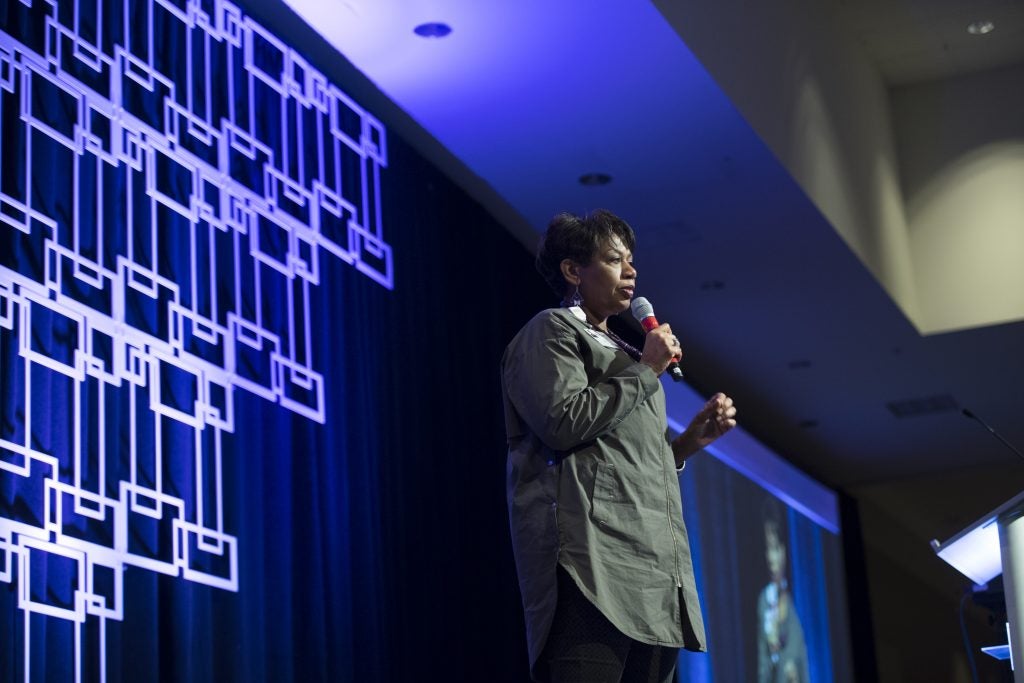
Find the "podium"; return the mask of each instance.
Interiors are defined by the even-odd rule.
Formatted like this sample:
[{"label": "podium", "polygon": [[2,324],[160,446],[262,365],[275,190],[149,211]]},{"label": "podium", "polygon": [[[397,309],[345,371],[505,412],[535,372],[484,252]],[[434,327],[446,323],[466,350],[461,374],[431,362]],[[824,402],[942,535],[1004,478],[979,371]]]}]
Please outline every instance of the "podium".
[{"label": "podium", "polygon": [[[984,584],[1002,574],[1007,614],[1008,652],[1015,683],[1024,683],[1024,666],[1017,670],[1014,662],[1024,662],[1024,569],[1024,491],[961,531],[943,543],[933,540],[931,544],[938,556],[976,583]],[[984,649],[987,653],[1002,659],[1007,645]]]}]

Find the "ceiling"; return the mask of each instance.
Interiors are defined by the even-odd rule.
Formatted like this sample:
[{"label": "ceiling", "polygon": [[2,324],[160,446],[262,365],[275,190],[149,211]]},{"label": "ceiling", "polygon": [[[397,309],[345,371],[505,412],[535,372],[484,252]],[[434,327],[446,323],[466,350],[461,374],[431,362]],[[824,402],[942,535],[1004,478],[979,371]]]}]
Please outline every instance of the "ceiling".
[{"label": "ceiling", "polygon": [[[903,524],[930,536],[945,537],[1024,486],[1024,468],[1002,444],[958,411],[966,406],[988,421],[1011,442],[1024,445],[1024,322],[926,336],[920,334],[744,119],[651,0],[524,0],[500,7],[475,0],[288,0],[288,4],[407,113],[509,204],[536,233],[519,234],[530,245],[555,212],[608,208],[628,219],[638,232],[639,288],[684,340],[686,373],[701,391],[725,390],[737,398],[744,427],[771,448],[823,482],[855,494],[871,492]],[[834,0],[835,15],[891,86],[942,78],[1024,60],[1024,3],[1020,0]],[[897,418],[888,403],[933,399],[945,411]],[[454,29],[447,38],[420,38],[411,29],[438,20]],[[963,28],[979,14],[998,22],[991,35],[971,37]],[[928,501],[929,481],[947,498],[925,510],[906,508],[911,486],[915,501]],[[586,188],[577,179],[592,171],[610,174],[611,184]],[[950,500],[950,478],[973,483]]]},{"label": "ceiling", "polygon": [[[903,85],[954,76],[1024,61],[1024,2],[1016,0],[836,0],[838,12],[844,24],[879,70],[887,82],[893,85]],[[989,35],[973,35],[964,30],[968,24],[982,20],[993,21],[995,28]]]}]

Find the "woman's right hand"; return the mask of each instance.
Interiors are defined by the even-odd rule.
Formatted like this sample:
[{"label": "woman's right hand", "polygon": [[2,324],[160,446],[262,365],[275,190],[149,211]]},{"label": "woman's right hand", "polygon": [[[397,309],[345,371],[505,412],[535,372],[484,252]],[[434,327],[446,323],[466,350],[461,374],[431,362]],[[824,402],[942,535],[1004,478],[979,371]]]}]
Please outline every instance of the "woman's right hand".
[{"label": "woman's right hand", "polygon": [[669,324],[663,324],[648,332],[645,337],[644,346],[640,361],[651,367],[659,377],[664,372],[673,358],[681,358],[682,350],[678,340],[672,332]]}]

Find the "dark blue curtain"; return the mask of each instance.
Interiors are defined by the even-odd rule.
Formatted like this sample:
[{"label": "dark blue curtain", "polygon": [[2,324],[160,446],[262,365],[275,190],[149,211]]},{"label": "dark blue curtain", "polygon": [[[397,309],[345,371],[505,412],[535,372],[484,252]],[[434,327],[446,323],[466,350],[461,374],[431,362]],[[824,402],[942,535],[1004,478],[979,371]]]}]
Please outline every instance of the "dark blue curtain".
[{"label": "dark blue curtain", "polygon": [[212,679],[397,681],[450,680],[526,680],[525,644],[504,508],[504,442],[496,377],[502,344],[544,298],[528,257],[483,212],[399,142],[392,145],[385,205],[396,246],[396,290],[384,291],[338,261],[325,269],[326,286],[314,300],[320,319],[331,322],[316,338],[314,357],[325,358],[328,418],[323,427],[278,411],[264,401],[246,396],[237,409],[254,417],[232,436],[227,478],[239,481],[231,508],[242,548],[239,596],[210,591],[202,603],[215,604],[211,633],[237,633],[237,643],[210,658]]},{"label": "dark blue curtain", "polygon": [[[526,681],[525,639],[507,532],[504,492],[504,439],[497,371],[503,345],[532,313],[552,302],[527,253],[492,217],[398,137],[390,134],[379,183],[343,145],[326,152],[303,142],[297,131],[315,129],[316,118],[282,104],[283,95],[258,78],[224,86],[233,69],[281,70],[280,49],[268,38],[255,39],[249,64],[243,49],[215,43],[207,53],[182,29],[186,4],[146,2],[125,3],[32,4],[0,0],[0,308],[0,669],[2,680],[67,681],[79,670],[86,681]],[[264,215],[254,216],[249,231],[219,229],[204,211],[220,206],[224,186],[198,179],[182,158],[219,163],[217,145],[201,142],[204,122],[240,141],[229,149],[228,175],[253,193],[277,197],[277,209],[301,224],[312,220],[287,179],[304,177],[299,157],[338,156],[321,179],[352,205],[334,218],[321,216],[320,232],[357,259],[311,250],[302,230],[282,231]],[[172,497],[181,514],[128,513],[127,547],[166,569],[188,544],[188,567],[210,577],[231,577],[230,552],[201,551],[215,541],[168,521],[220,518],[223,532],[237,540],[237,591],[188,579],[182,567],[168,573],[131,565],[111,572],[55,538],[56,504],[63,536],[114,548],[119,531],[98,508],[128,480]],[[290,385],[270,398],[236,386],[231,401],[176,355],[152,356],[183,335],[187,352],[216,366],[234,352],[239,381],[256,388]],[[263,330],[291,330],[287,335],[228,346],[207,341],[188,310],[228,327],[225,310]],[[111,113],[89,104],[115,95],[138,125],[179,132],[177,147],[153,149],[151,140],[111,134]],[[89,321],[90,312],[116,317],[153,340],[153,348],[125,349]],[[386,141],[354,105],[336,118],[341,131],[379,150]],[[185,423],[198,404],[234,415],[234,430],[197,429]],[[123,301],[115,301],[87,264],[127,268]],[[206,59],[214,80],[207,90],[189,79],[185,64]],[[123,607],[123,615],[98,617],[101,605],[76,605],[84,593]],[[164,418],[140,418],[154,382]],[[313,383],[302,386],[302,366],[322,373],[322,402]],[[15,53],[44,55],[52,67],[33,68]],[[214,17],[226,3],[202,2],[196,7]],[[128,42],[132,58],[102,61]],[[169,284],[184,272],[191,279],[175,294]],[[228,28],[243,25],[242,13],[227,13]],[[111,73],[120,69],[121,93],[111,91]],[[139,496],[138,507],[159,508],[161,501]],[[250,126],[228,132],[223,116]],[[316,285],[294,273],[317,269]],[[196,254],[212,268],[191,271]],[[130,198],[155,196],[161,200],[142,206]],[[67,94],[83,87],[96,94],[87,98]],[[312,67],[294,62],[296,79]],[[78,25],[77,38],[56,28]],[[24,610],[27,601],[53,611]],[[245,285],[259,279],[261,296]],[[270,349],[287,361],[275,366]]]},{"label": "dark blue curtain", "polygon": [[808,668],[811,681],[834,681],[829,611],[829,586],[825,579],[828,575],[823,550],[821,528],[794,510],[788,509],[790,560],[792,565],[794,602],[803,627],[808,656]]},{"label": "dark blue curtain", "polygon": [[691,544],[696,547],[695,568],[704,611],[708,654],[681,653],[681,680],[685,683],[720,681],[752,681],[756,679],[755,632],[756,583],[760,578],[760,560],[755,555],[760,533],[749,511],[751,487],[756,492],[758,488],[706,454],[700,454],[689,461],[681,477],[685,519]]},{"label": "dark blue curtain", "polygon": [[[680,479],[684,521],[686,522],[696,584],[701,602],[702,613],[705,617],[708,650],[712,652],[718,642],[713,631],[710,627],[710,620],[714,620],[718,625],[718,615],[709,613],[707,596],[705,592],[708,583],[705,573],[705,561],[702,537],[699,531],[700,509],[698,505],[700,494],[697,479],[693,472],[698,466],[699,460],[693,460],[688,465]],[[678,679],[680,683],[710,683],[714,680],[711,659],[706,653],[696,653],[682,650],[679,656]],[[715,548],[722,548],[721,544],[709,539]]]}]

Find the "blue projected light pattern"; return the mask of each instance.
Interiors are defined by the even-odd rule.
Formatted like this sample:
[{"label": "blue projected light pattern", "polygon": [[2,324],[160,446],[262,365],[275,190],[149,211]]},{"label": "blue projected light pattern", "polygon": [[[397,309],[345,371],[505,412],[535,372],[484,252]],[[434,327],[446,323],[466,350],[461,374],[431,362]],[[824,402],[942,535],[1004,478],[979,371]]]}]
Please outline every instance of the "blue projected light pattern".
[{"label": "blue projected light pattern", "polygon": [[387,159],[384,127],[273,35],[224,0],[85,2],[24,1],[5,3],[0,43],[0,373],[5,379],[0,447],[0,581],[16,583],[24,622],[25,680],[29,680],[32,614],[75,622],[75,666],[82,666],[83,629],[92,616],[99,624],[99,678],[105,678],[105,622],[123,619],[123,571],[128,565],[236,592],[238,588],[237,539],[223,527],[222,435],[236,429],[233,395],[236,386],[321,423],[325,416],[323,376],[312,367],[310,290],[319,284],[319,252],[334,254],[389,290],[393,287],[392,254],[383,237],[379,183]]}]

